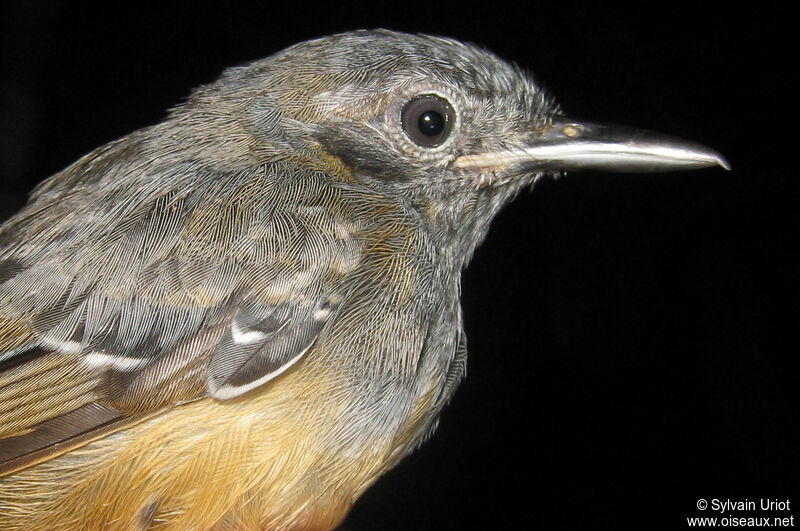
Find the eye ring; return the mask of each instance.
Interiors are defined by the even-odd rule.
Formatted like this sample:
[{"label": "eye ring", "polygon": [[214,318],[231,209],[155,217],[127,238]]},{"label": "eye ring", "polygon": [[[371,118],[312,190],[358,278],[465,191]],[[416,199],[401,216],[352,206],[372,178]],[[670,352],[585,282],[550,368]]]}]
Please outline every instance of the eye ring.
[{"label": "eye ring", "polygon": [[404,131],[411,141],[421,147],[428,148],[436,148],[446,141],[452,130],[455,119],[455,113],[452,106],[447,100],[436,94],[423,94],[415,97],[405,104],[401,112],[401,122]]}]

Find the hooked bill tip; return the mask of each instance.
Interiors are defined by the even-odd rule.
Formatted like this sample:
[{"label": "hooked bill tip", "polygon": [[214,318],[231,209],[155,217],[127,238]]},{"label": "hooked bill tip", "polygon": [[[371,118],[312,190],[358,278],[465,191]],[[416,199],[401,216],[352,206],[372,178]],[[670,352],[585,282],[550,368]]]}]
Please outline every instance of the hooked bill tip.
[{"label": "hooked bill tip", "polygon": [[720,166],[727,171],[731,171],[731,167],[729,163],[723,156],[717,154],[716,159],[716,163]]}]

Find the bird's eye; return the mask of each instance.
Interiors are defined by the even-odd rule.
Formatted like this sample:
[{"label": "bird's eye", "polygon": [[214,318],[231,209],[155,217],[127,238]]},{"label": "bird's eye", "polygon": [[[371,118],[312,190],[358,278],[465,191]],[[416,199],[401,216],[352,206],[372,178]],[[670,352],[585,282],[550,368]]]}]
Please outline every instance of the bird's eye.
[{"label": "bird's eye", "polygon": [[406,103],[402,110],[401,117],[403,129],[409,138],[416,144],[422,147],[431,148],[441,145],[448,137],[451,131],[455,117],[453,109],[449,102],[442,97],[432,94],[426,94],[418,96]]}]

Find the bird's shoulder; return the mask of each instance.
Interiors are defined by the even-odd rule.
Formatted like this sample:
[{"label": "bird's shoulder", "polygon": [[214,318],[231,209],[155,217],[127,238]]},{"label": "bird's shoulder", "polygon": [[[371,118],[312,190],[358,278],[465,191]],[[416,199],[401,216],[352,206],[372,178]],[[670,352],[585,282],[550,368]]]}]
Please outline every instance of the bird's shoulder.
[{"label": "bird's shoulder", "polygon": [[[0,229],[0,473],[15,470],[175,404],[210,395],[221,400],[231,399],[268,382],[306,354],[341,304],[398,305],[400,300],[412,300],[418,284],[428,276],[421,256],[426,245],[407,208],[374,191],[332,179],[326,172],[290,161],[281,161],[237,172],[184,167],[178,181],[153,183],[154,176],[139,176],[135,190],[130,183],[109,183],[97,192],[69,172],[42,187],[28,206]],[[195,172],[195,179],[187,179],[187,169]],[[115,202],[115,194],[129,199]]]}]

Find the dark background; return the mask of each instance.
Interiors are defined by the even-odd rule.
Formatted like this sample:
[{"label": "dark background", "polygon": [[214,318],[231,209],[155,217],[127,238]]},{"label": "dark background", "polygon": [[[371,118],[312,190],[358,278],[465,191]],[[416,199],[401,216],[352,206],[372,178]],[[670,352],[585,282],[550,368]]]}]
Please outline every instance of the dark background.
[{"label": "dark background", "polygon": [[224,67],[269,55],[299,40],[345,30],[373,26],[440,34],[479,43],[533,71],[571,116],[656,130],[701,142],[725,154],[734,169],[651,175],[578,174],[538,183],[533,193],[524,193],[496,219],[488,239],[464,275],[463,302],[470,349],[469,376],[444,414],[436,436],[363,495],[346,523],[351,530],[563,528],[686,528],[686,517],[699,515],[697,499],[790,498],[793,510],[769,516],[800,516],[798,406],[795,332],[798,325],[796,159],[796,100],[784,72],[795,69],[794,51],[782,44],[785,13],[646,4],[647,8],[619,10],[552,2],[525,6],[409,3],[348,7],[344,5],[197,3],[171,9],[136,3],[121,7],[19,2],[0,13],[2,64],[0,75],[0,181],[3,218],[21,206],[30,188],[94,147],[159,120],[196,85],[213,80]]}]

